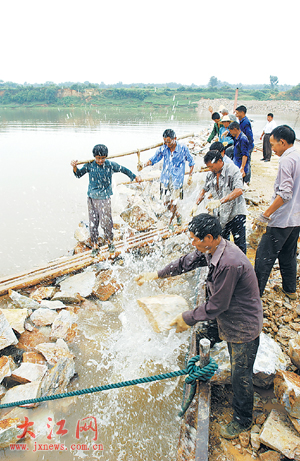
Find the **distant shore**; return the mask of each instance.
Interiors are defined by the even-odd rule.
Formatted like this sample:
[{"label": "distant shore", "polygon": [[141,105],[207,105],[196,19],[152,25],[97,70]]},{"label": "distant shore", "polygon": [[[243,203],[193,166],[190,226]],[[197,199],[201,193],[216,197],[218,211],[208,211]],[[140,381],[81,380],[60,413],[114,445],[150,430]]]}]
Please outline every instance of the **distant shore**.
[{"label": "distant shore", "polygon": [[[286,114],[293,112],[297,112],[300,117],[300,101],[288,100],[269,100],[265,101],[253,100],[248,100],[238,99],[238,105],[246,105],[248,113],[258,113],[267,114],[268,112]],[[201,99],[198,103],[198,111],[201,112],[208,109],[209,106],[212,106],[214,111],[218,111],[221,105],[227,108],[232,113],[234,101],[230,99],[224,99],[220,98],[218,99]]]}]

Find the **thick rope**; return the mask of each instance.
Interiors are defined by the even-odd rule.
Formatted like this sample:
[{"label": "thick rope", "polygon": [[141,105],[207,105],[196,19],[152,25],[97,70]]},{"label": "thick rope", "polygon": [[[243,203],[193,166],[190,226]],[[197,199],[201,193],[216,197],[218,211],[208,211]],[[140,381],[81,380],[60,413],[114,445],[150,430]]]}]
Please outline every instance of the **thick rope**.
[{"label": "thick rope", "polygon": [[130,386],[138,384],[152,382],[171,378],[181,376],[188,374],[185,380],[188,384],[196,384],[196,380],[208,381],[212,377],[218,367],[214,359],[211,359],[208,365],[202,368],[194,364],[199,360],[199,354],[189,360],[188,364],[186,369],[176,371],[127,381],[125,381],[113,384],[109,384],[97,387],[88,388],[80,390],[40,397],[38,398],[18,401],[16,402],[12,402],[0,405],[0,409],[9,407],[26,405],[45,401],[54,400],[70,397],[113,389]]}]

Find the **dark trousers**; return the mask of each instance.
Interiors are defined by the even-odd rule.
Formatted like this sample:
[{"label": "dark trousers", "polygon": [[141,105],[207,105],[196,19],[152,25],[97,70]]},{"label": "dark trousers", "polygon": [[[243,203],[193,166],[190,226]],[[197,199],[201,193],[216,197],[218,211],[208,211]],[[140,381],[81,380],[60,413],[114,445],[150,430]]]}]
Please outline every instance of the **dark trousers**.
[{"label": "dark trousers", "polygon": [[100,225],[104,232],[104,237],[106,241],[111,242],[113,241],[113,223],[111,211],[111,199],[109,198],[103,200],[99,199],[93,199],[89,197],[88,198],[89,227],[90,232],[91,242],[93,243],[97,243],[99,235],[98,229]]},{"label": "dark trousers", "polygon": [[270,138],[271,134],[265,134],[263,138],[263,158],[266,160],[270,160],[272,155],[272,148],[270,142]]},{"label": "dark trousers", "polygon": [[259,337],[252,341],[240,344],[227,342],[227,344],[230,356],[231,366],[231,378],[233,393],[233,397],[232,406],[234,411],[233,418],[239,422],[242,426],[247,427],[251,425],[252,419],[254,393],[253,388],[253,368],[259,344]]},{"label": "dark trousers", "polygon": [[262,237],[256,252],[255,265],[255,270],[258,281],[260,292],[260,296],[262,296],[271,271],[277,257],[278,258],[282,280],[282,286],[283,290],[289,293],[296,293],[297,259],[297,243],[299,235],[300,226],[295,227],[280,228],[276,227],[267,227],[266,233]]},{"label": "dark trousers", "polygon": [[236,215],[231,221],[226,224],[222,231],[221,236],[229,241],[230,237],[230,233],[232,233],[234,239],[234,243],[246,254],[246,215]]},{"label": "dark trousers", "polygon": [[251,178],[251,156],[254,148],[252,148],[249,152],[249,160],[248,158],[249,166],[248,173],[244,176],[243,181],[245,183],[249,183]]}]

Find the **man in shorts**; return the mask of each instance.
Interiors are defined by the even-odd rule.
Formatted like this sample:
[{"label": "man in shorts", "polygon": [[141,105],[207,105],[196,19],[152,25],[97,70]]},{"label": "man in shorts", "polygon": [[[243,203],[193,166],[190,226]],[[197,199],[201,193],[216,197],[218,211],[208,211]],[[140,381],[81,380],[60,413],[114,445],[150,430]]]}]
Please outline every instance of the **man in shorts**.
[{"label": "man in shorts", "polygon": [[183,144],[178,143],[175,132],[171,129],[166,129],[163,134],[164,144],[158,148],[156,152],[144,165],[140,164],[138,170],[157,163],[163,159],[163,167],[160,179],[160,193],[166,207],[171,212],[171,216],[169,226],[172,230],[172,222],[174,217],[176,216],[178,225],[182,225],[182,218],[177,209],[177,203],[179,198],[183,199],[183,186],[185,170],[185,162],[188,162],[190,169],[189,174],[188,185],[192,185],[192,174],[195,162],[187,147]]}]

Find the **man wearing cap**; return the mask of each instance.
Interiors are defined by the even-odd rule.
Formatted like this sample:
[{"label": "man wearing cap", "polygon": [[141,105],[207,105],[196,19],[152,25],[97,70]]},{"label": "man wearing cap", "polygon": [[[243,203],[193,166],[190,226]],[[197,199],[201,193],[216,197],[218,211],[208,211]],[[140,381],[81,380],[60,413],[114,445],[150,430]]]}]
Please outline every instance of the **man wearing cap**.
[{"label": "man wearing cap", "polygon": [[219,136],[219,140],[224,146],[226,151],[226,155],[230,158],[232,159],[233,157],[234,145],[234,141],[228,129],[229,126],[232,121],[228,115],[226,115],[221,118],[222,125],[220,128]]}]

